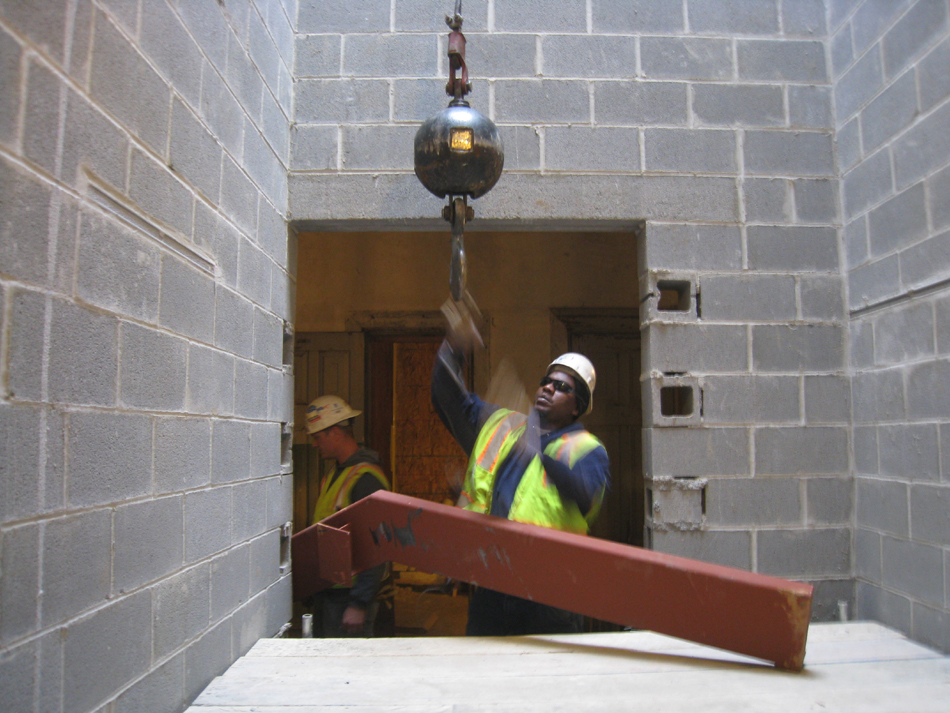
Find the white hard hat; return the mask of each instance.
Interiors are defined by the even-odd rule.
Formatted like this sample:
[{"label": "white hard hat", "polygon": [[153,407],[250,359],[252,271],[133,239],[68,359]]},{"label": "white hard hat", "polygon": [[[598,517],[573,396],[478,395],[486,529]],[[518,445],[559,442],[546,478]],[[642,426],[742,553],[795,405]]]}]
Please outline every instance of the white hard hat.
[{"label": "white hard hat", "polygon": [[356,417],[363,412],[354,410],[340,397],[333,395],[324,395],[311,402],[306,410],[305,423],[308,434],[312,434],[330,427],[342,421]]},{"label": "white hard hat", "polygon": [[573,374],[582,379],[586,385],[588,393],[588,402],[587,407],[582,416],[590,413],[593,406],[593,394],[596,382],[596,375],[594,367],[590,360],[578,353],[570,352],[557,357],[549,366],[546,373],[550,374],[555,368],[560,367],[565,368]]}]

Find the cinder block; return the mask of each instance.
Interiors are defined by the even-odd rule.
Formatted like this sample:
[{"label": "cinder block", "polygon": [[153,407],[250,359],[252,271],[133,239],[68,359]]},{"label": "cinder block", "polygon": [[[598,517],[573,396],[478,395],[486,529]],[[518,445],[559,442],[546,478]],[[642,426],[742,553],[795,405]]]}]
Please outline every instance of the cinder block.
[{"label": "cinder block", "polygon": [[900,283],[900,270],[899,259],[897,255],[892,255],[871,263],[857,267],[848,273],[849,295],[849,306],[852,311],[873,305],[900,294],[902,287]]},{"label": "cinder block", "polygon": [[261,504],[266,502],[266,481],[258,480],[235,485],[232,490],[231,529],[232,544],[244,543],[261,534],[266,528],[266,508],[262,508]]},{"label": "cinder block", "polygon": [[744,475],[749,473],[749,437],[746,428],[683,428],[679,429],[644,429],[644,467],[648,476],[719,475]]},{"label": "cinder block", "polygon": [[[426,0],[401,0],[395,7],[394,17],[396,31],[406,32],[411,31],[442,33],[446,32],[446,26],[443,18],[454,6],[446,8],[444,15],[434,12],[431,3]],[[467,0],[463,8],[464,26],[466,37],[475,31],[481,32],[487,30],[488,12],[488,0]],[[481,37],[477,40],[481,43]]]},{"label": "cinder block", "polygon": [[744,424],[796,422],[800,419],[799,396],[799,376],[761,376],[757,375],[725,376],[706,376],[703,380],[703,418],[708,423]]},{"label": "cinder block", "polygon": [[[4,523],[33,516],[40,510],[39,474],[41,466],[41,413],[39,408],[26,405],[2,403],[0,407],[0,450],[3,454],[4,465],[0,472],[0,523]],[[62,457],[62,441],[59,445],[59,462]]]},{"label": "cinder block", "polygon": [[42,293],[12,288],[9,293],[10,315],[7,322],[9,331],[9,350],[7,383],[4,389],[5,394],[22,400],[39,401],[43,399],[42,388],[43,371],[41,367],[44,348],[42,326],[45,322],[47,298]]},{"label": "cinder block", "polygon": [[240,236],[234,226],[207,208],[200,201],[196,203],[194,234],[193,238],[196,245],[211,256],[217,268],[217,278],[219,282],[233,288],[237,283],[237,270]]},{"label": "cinder block", "polygon": [[[287,270],[276,263],[271,263],[272,277],[271,282],[272,284],[270,310],[285,322],[293,323],[296,318],[296,280],[290,276]],[[296,238],[288,236],[287,244],[289,260],[296,261]]]},{"label": "cinder block", "polygon": [[850,574],[851,550],[851,534],[848,528],[835,528],[831,529],[758,531],[757,536],[757,571],[763,574],[790,578],[821,577]]},{"label": "cinder block", "polygon": [[875,426],[855,426],[853,430],[854,471],[859,474],[879,474],[877,436],[877,430]]},{"label": "cinder block", "polygon": [[[244,120],[245,116],[241,106],[221,77],[209,64],[205,63],[202,66],[202,93],[199,114],[208,126],[215,137],[231,154],[239,159],[241,154]],[[223,71],[225,64],[219,64],[219,69]]]},{"label": "cinder block", "polygon": [[923,50],[935,40],[945,35],[948,22],[948,10],[946,5],[938,2],[921,2],[913,5],[886,33],[881,40],[881,47],[886,77],[895,77],[917,57],[921,54]]},{"label": "cinder block", "polygon": [[647,129],[644,136],[645,158],[645,170],[681,173],[690,172],[724,174],[732,174],[737,172],[735,135],[733,131],[685,129]]},{"label": "cinder block", "polygon": [[938,480],[940,476],[938,434],[936,424],[902,424],[890,426],[878,426],[878,445],[880,456],[880,475],[907,480]]},{"label": "cinder block", "polygon": [[909,72],[884,89],[882,93],[871,101],[861,112],[861,118],[863,145],[865,151],[870,154],[878,147],[890,140],[913,121],[918,114],[915,77],[913,72]]},{"label": "cinder block", "polygon": [[4,656],[0,663],[0,687],[4,692],[4,705],[10,711],[28,711],[35,710],[34,699],[38,667],[37,643],[31,640],[19,645],[5,647]]},{"label": "cinder block", "polygon": [[[467,44],[466,49],[466,63],[472,76],[493,78],[512,77],[531,77],[536,75],[537,36],[533,34],[486,34],[480,33],[476,34],[466,31]],[[545,53],[545,67],[542,73],[548,76],[557,76],[547,64],[547,60],[551,58]],[[440,42],[439,55],[444,54],[446,49]],[[445,80],[439,78],[440,86],[444,93]],[[468,27],[469,18],[467,9],[465,15],[465,26]],[[554,39],[559,36],[545,36],[543,40]],[[569,76],[583,76],[577,72]]]},{"label": "cinder block", "polygon": [[368,122],[386,122],[389,117],[389,82],[381,79],[364,79],[335,78],[331,79],[302,79],[297,81],[294,93],[294,111],[297,124]]},{"label": "cinder block", "polygon": [[[446,81],[442,78],[414,78],[410,79],[394,79],[393,84],[393,120],[397,122],[422,122],[446,108],[447,97],[445,93],[445,87]],[[481,98],[483,102],[487,102],[487,95]],[[506,141],[506,168],[508,155]]]},{"label": "cinder block", "polygon": [[803,275],[800,280],[800,290],[802,318],[808,320],[835,321],[844,319],[845,307],[842,279],[837,276],[819,276]]},{"label": "cinder block", "polygon": [[187,343],[183,340],[155,330],[144,328],[126,321],[122,326],[119,340],[120,346],[120,381],[119,392],[120,402],[126,406],[169,411],[181,411],[184,405],[187,370]]},{"label": "cinder block", "polygon": [[197,105],[200,93],[202,55],[199,50],[177,17],[166,4],[156,0],[147,0],[142,15],[144,19],[141,24],[140,41],[144,52],[178,93],[185,97],[190,104]]},{"label": "cinder block", "polygon": [[884,29],[889,26],[896,17],[904,9],[889,3],[878,5],[873,4],[858,8],[851,19],[854,30],[855,50],[860,54],[871,45],[879,40]]},{"label": "cinder block", "polygon": [[856,524],[863,527],[872,528],[876,530],[906,537],[909,533],[908,510],[908,488],[906,484],[893,481],[886,481],[860,477],[856,482],[856,501],[855,512]]},{"label": "cinder block", "polygon": [[789,127],[824,129],[832,129],[834,125],[832,106],[832,92],[829,87],[816,86],[789,85],[788,89],[789,99]]},{"label": "cinder block", "polygon": [[781,179],[748,178],[743,181],[742,188],[743,201],[747,223],[765,222],[772,223],[778,222],[782,223],[791,222],[794,214],[794,205],[789,181]]},{"label": "cinder block", "polygon": [[919,360],[935,354],[934,333],[934,317],[932,304],[927,303],[919,303],[897,308],[882,314],[874,320],[875,363],[879,365],[895,365]]},{"label": "cinder block", "polygon": [[173,496],[140,502],[116,508],[114,526],[113,584],[118,593],[132,590],[148,582],[153,581],[181,567],[183,552],[183,502],[181,494]]},{"label": "cinder block", "polygon": [[33,523],[21,527],[8,529],[0,532],[0,565],[5,575],[0,580],[0,634],[5,642],[11,641],[33,632],[38,628],[37,614],[39,555],[39,526]]},{"label": "cinder block", "polygon": [[834,524],[848,526],[852,523],[854,492],[854,482],[851,475],[834,478],[811,478],[806,480],[807,524],[828,525]]},{"label": "cinder block", "polygon": [[[814,84],[827,83],[829,73],[825,61],[824,43],[817,40],[751,40],[739,39],[736,46],[738,69],[738,75],[741,80],[761,80],[800,82]],[[767,7],[763,4],[756,4],[751,7]],[[738,7],[733,3],[727,3],[733,8]]]},{"label": "cinder block", "polygon": [[111,186],[124,187],[126,183],[126,170],[128,150],[128,138],[95,107],[79,94],[70,91],[68,96],[64,138],[61,161],[63,179],[72,184],[79,183],[82,167],[86,168]]},{"label": "cinder block", "polygon": [[643,125],[686,125],[688,120],[688,106],[687,85],[679,82],[644,82],[635,81],[609,81],[593,82],[594,92],[594,115],[599,124],[637,127]]},{"label": "cinder block", "polygon": [[919,182],[907,190],[891,198],[870,212],[868,218],[869,233],[872,256],[877,257],[914,243],[926,236],[928,230],[925,203],[924,182]]},{"label": "cinder block", "polygon": [[848,376],[830,375],[804,376],[805,415],[807,424],[832,423],[848,423],[851,419],[851,384]]},{"label": "cinder block", "polygon": [[280,574],[280,531],[274,529],[251,541],[250,546],[250,591],[254,593],[262,591],[275,582]]},{"label": "cinder block", "polygon": [[822,0],[800,0],[794,3],[780,3],[783,32],[788,35],[824,36],[827,30],[826,21],[826,3]]},{"label": "cinder block", "polygon": [[[18,172],[5,161],[0,161],[0,186],[4,199],[0,207],[0,260],[4,273],[20,280],[46,286],[48,279],[51,193],[49,188]],[[30,240],[17,239],[24,235],[31,236]],[[66,236],[61,233],[60,241]],[[57,264],[57,273],[61,270]]]},{"label": "cinder block", "polygon": [[251,424],[250,445],[250,477],[255,478],[261,478],[279,473],[281,462],[281,428],[280,423],[266,422]]},{"label": "cinder block", "polygon": [[860,121],[855,118],[836,131],[835,141],[837,149],[837,158],[839,169],[842,173],[849,171],[856,165],[861,158],[860,135]]},{"label": "cinder block", "polygon": [[[339,168],[338,163],[339,129],[335,126],[307,126],[295,125],[293,129],[290,165],[290,170],[335,170]],[[397,102],[400,95],[397,92]]]},{"label": "cinder block", "polygon": [[257,224],[257,209],[258,189],[242,170],[226,154],[223,163],[220,208],[230,220],[247,234],[253,234]]},{"label": "cinder block", "polygon": [[911,635],[914,640],[939,651],[950,651],[950,619],[942,607],[930,607],[914,602],[912,606],[913,624]]},{"label": "cinder block", "polygon": [[944,607],[944,597],[943,554],[939,548],[913,541],[884,536],[882,540],[882,583],[893,590],[907,593],[914,598],[932,606]]},{"label": "cinder block", "polygon": [[843,329],[837,325],[806,324],[798,326],[786,325],[761,325],[752,327],[752,350],[753,368],[758,371],[837,371],[844,367]]},{"label": "cinder block", "polygon": [[[266,92],[263,98],[261,131],[265,140],[272,148],[279,160],[285,167],[289,165],[290,134],[292,127],[290,120],[290,115],[286,114],[276,98]],[[282,173],[285,181],[286,167]]]},{"label": "cinder block", "polygon": [[344,126],[342,136],[343,169],[358,169],[407,170],[413,166],[413,143],[418,126],[407,126],[366,125],[362,126]]},{"label": "cinder block", "polygon": [[935,304],[935,317],[937,337],[937,351],[939,355],[944,355],[950,352],[950,297],[938,300]]},{"label": "cinder block", "polygon": [[876,582],[881,582],[881,535],[876,532],[856,526],[855,531],[854,545],[855,575],[860,578]]},{"label": "cinder block", "polygon": [[702,316],[704,320],[743,321],[779,321],[792,320],[796,318],[795,277],[788,275],[713,275],[702,277]]},{"label": "cinder block", "polygon": [[797,132],[772,130],[746,131],[743,149],[745,169],[748,173],[783,176],[832,176],[834,171],[832,134],[823,132]]},{"label": "cinder block", "polygon": [[[557,77],[574,78],[578,77],[619,78],[628,78],[633,74],[636,67],[636,41],[631,37],[623,36],[567,34],[563,35],[543,35],[541,44],[542,62],[541,73],[547,77]],[[528,77],[535,72],[524,72]]]},{"label": "cinder block", "polygon": [[845,213],[845,218],[848,222],[891,193],[893,178],[891,168],[890,155],[888,151],[881,151],[860,163],[852,170],[843,176],[842,185]]},{"label": "cinder block", "polygon": [[947,385],[950,381],[950,361],[942,360],[918,364],[909,368],[907,372],[907,415],[911,418],[950,418],[950,403],[947,398]]},{"label": "cinder block", "polygon": [[941,230],[950,226],[950,202],[945,199],[950,195],[950,166],[928,178],[927,183],[928,205],[934,230]]},{"label": "cinder block", "polygon": [[179,10],[185,24],[194,36],[202,51],[206,53],[214,66],[223,71],[226,64],[226,56],[229,34],[230,33],[225,16],[219,9],[212,6],[196,5],[186,5]]},{"label": "cinder block", "polygon": [[692,110],[702,124],[726,126],[779,126],[785,123],[784,99],[782,90],[780,86],[716,84],[696,84],[693,88]]},{"label": "cinder block", "polygon": [[293,410],[293,390],[294,376],[290,368],[268,370],[268,419],[277,422],[292,422],[294,417]]},{"label": "cinder block", "polygon": [[646,401],[643,408],[644,424],[656,427],[678,427],[699,425],[703,419],[703,392],[698,378],[689,376],[671,376],[652,373]]},{"label": "cinder block", "polygon": [[142,238],[136,233],[112,221],[86,212],[82,217],[79,236],[76,296],[94,305],[121,315],[126,315],[153,323],[158,315],[159,295],[160,251],[152,242]]},{"label": "cinder block", "polygon": [[214,420],[212,428],[212,483],[224,483],[247,479],[250,474],[250,426],[247,422],[231,420]]},{"label": "cinder block", "polygon": [[253,352],[253,305],[238,294],[218,285],[216,289],[215,334],[215,346],[243,357],[250,357]]},{"label": "cinder block", "polygon": [[707,517],[711,526],[771,526],[800,524],[803,519],[799,480],[795,478],[728,478],[730,479],[712,479],[707,487],[706,506]]},{"label": "cinder block", "polygon": [[639,281],[641,311],[640,316],[641,326],[654,322],[673,322],[696,323],[699,318],[699,282],[695,273],[651,270],[641,274]]},{"label": "cinder block", "polygon": [[255,307],[253,324],[254,336],[254,359],[270,366],[277,367],[282,366],[283,356],[283,350],[284,322],[275,315]]},{"label": "cinder block", "polygon": [[941,546],[950,545],[950,488],[945,485],[911,485],[911,537],[916,541]]},{"label": "cinder block", "polygon": [[213,202],[217,201],[220,189],[222,149],[211,134],[200,123],[191,111],[179,101],[175,101],[172,110],[171,137],[169,149],[170,167],[194,186]]},{"label": "cinder block", "polygon": [[162,258],[161,287],[159,314],[159,324],[179,334],[208,343],[213,342],[215,295],[215,283],[212,277],[188,265],[181,259],[165,254]]},{"label": "cinder block", "polygon": [[357,8],[344,0],[300,0],[297,20],[299,33],[319,32],[373,32],[389,30],[390,25],[390,3],[386,0],[369,0]]},{"label": "cinder block", "polygon": [[67,434],[68,442],[68,472],[67,491],[70,505],[80,507],[119,502],[149,493],[151,489],[152,439],[152,423],[150,417],[124,413],[90,412],[70,413]]},{"label": "cinder block", "polygon": [[66,16],[66,9],[62,7],[39,6],[35,8],[18,3],[14,3],[4,11],[4,16],[11,26],[16,27],[20,32],[29,37],[38,45],[42,45],[45,51],[55,58],[60,59],[64,56],[63,40],[65,36]]},{"label": "cinder block", "polygon": [[724,225],[678,224],[650,224],[647,229],[644,244],[644,258],[638,268],[656,270],[740,270],[742,266],[742,240],[740,230],[735,226]]},{"label": "cinder block", "polygon": [[724,80],[733,78],[733,62],[731,40],[715,38],[642,37],[640,41],[641,64],[644,75],[650,79]]},{"label": "cinder block", "polygon": [[253,122],[258,125],[261,117],[261,112],[263,88],[263,81],[250,60],[242,43],[233,41],[228,43],[228,61],[224,74],[225,81],[235,95],[239,103]]},{"label": "cinder block", "polygon": [[558,3],[553,5],[535,0],[525,2],[511,3],[499,3],[495,8],[494,30],[498,32],[528,32],[543,33],[566,32],[572,33],[587,32],[586,8],[578,3]]},{"label": "cinder block", "polygon": [[904,250],[900,255],[901,273],[903,284],[908,287],[924,288],[950,277],[950,230]]},{"label": "cinder block", "polygon": [[852,26],[848,23],[840,27],[831,37],[831,53],[830,57],[831,61],[831,71],[832,79],[837,80],[841,75],[851,64],[854,58],[854,52],[852,38]]},{"label": "cinder block", "polygon": [[495,120],[501,123],[587,123],[591,121],[590,103],[587,82],[572,80],[532,79],[501,79],[494,82],[495,102]]},{"label": "cinder block", "polygon": [[635,128],[607,128],[580,126],[545,128],[545,170],[574,172],[587,171],[639,172],[643,169],[640,164],[639,133]]},{"label": "cinder block", "polygon": [[230,549],[222,555],[211,560],[211,621],[215,622],[233,613],[240,605],[248,600],[250,575],[250,548],[248,544]]},{"label": "cinder block", "polygon": [[286,574],[264,592],[265,606],[265,635],[272,636],[285,624],[291,620],[293,614],[292,609],[292,583],[290,574]]},{"label": "cinder block", "polygon": [[936,105],[950,94],[950,75],[944,70],[950,61],[950,40],[944,40],[919,61],[916,68],[920,83],[920,107],[923,112],[927,111]]},{"label": "cinder block", "polygon": [[685,532],[671,530],[652,533],[653,550],[660,552],[747,570],[751,570],[751,533],[730,531],[693,531]]},{"label": "cinder block", "polygon": [[882,421],[902,420],[905,416],[903,379],[900,371],[893,369],[884,371],[855,373],[852,380],[853,416],[855,422],[874,423]]},{"label": "cinder block", "polygon": [[185,548],[184,553],[185,563],[192,563],[226,549],[230,543],[231,487],[225,486],[185,494],[184,499]]},{"label": "cinder block", "polygon": [[269,529],[278,528],[293,518],[293,476],[288,474],[267,478],[267,522],[266,527]]},{"label": "cinder block", "polygon": [[[271,259],[272,267],[283,271],[285,276],[283,281],[286,281],[286,271],[288,267],[289,230],[288,224],[281,212],[262,199],[259,208],[257,235],[258,243],[264,251]],[[281,283],[272,277],[271,281],[272,303],[274,299],[273,293]],[[272,276],[276,274],[272,269]],[[286,205],[285,201],[280,205]]]},{"label": "cinder block", "polygon": [[950,137],[944,129],[950,121],[950,104],[945,104],[932,112],[894,142],[892,149],[894,160],[894,170],[897,188],[901,188],[925,177],[942,167],[946,156],[950,154]]},{"label": "cinder block", "polygon": [[188,380],[186,396],[186,410],[194,413],[209,414],[224,416],[233,414],[234,404],[234,358],[227,353],[194,344],[189,344],[189,357]]},{"label": "cinder block", "polygon": [[858,581],[856,585],[857,597],[857,610],[855,616],[860,619],[889,622],[889,626],[910,635],[911,629],[911,601],[905,596],[892,593],[875,584]]},{"label": "cinder block", "polygon": [[185,418],[158,418],[155,423],[154,487],[156,494],[179,492],[210,484],[211,436],[210,423],[208,419]]},{"label": "cinder block", "polygon": [[371,34],[353,34],[345,36],[342,52],[342,75],[361,77],[416,77],[433,76],[438,73],[439,47],[438,36],[434,34],[412,34],[400,33],[392,34],[375,32]]},{"label": "cinder block", "polygon": [[[238,290],[246,297],[259,305],[270,305],[271,281],[270,259],[261,249],[248,240],[241,239],[240,244],[240,253],[238,261]],[[248,321],[243,328],[253,333],[253,312],[247,316]]]},{"label": "cinder block", "polygon": [[680,531],[699,530],[705,523],[706,486],[708,482],[706,478],[660,476],[649,481],[647,492],[648,503],[647,526],[656,532],[672,529]]},{"label": "cinder block", "polygon": [[185,652],[185,700],[192,700],[217,676],[223,673],[233,662],[237,655],[231,653],[231,618],[224,621],[208,630],[195,642],[188,647]]},{"label": "cinder block", "polygon": [[[25,99],[22,150],[25,156],[52,174],[56,169],[56,142],[49,139],[57,136],[60,113],[59,100],[59,82],[56,76],[42,65],[31,59],[27,61],[27,85]],[[13,86],[17,86],[19,82],[18,77]]]},{"label": "cinder block", "polygon": [[653,323],[646,332],[644,348],[648,361],[645,365],[650,371],[691,373],[700,374],[711,372],[744,372],[748,370],[747,331],[745,325],[700,325],[669,323]]},{"label": "cinder block", "polygon": [[234,415],[253,419],[264,419],[268,412],[268,378],[267,369],[264,365],[239,359],[235,361],[235,383],[240,387],[235,389]]},{"label": "cinder block", "polygon": [[155,657],[159,659],[166,657],[203,631],[210,623],[210,563],[202,563],[166,579],[156,585],[152,590],[152,608]]},{"label": "cinder block", "polygon": [[512,126],[503,126],[499,128],[505,151],[505,170],[536,170],[540,168],[540,131],[534,127]]},{"label": "cinder block", "polygon": [[[283,205],[286,201],[286,167],[278,158],[273,148],[265,141],[260,129],[256,130],[248,127],[244,136],[243,166],[263,196],[268,198],[274,205]],[[255,235],[253,229],[250,234]]]},{"label": "cinder block", "polygon": [[[836,117],[839,124],[848,119],[858,111],[873,97],[877,94],[883,85],[883,70],[881,64],[880,54],[876,52],[868,52],[856,62],[840,77],[834,85]],[[864,50],[858,50],[859,55]]]},{"label": "cinder block", "polygon": [[792,182],[795,201],[796,215],[798,222],[811,223],[834,223],[838,217],[838,211],[837,182],[823,179],[799,179]]},{"label": "cinder block", "polygon": [[746,232],[747,236],[749,267],[754,270],[799,271],[819,270],[824,271],[836,271],[838,266],[838,237],[835,228],[794,226],[783,227],[763,226],[750,226]]},{"label": "cinder block", "polygon": [[117,118],[122,125],[160,154],[164,154],[168,123],[167,111],[156,111],[154,107],[169,107],[169,88],[140,55],[131,47],[121,33],[111,25],[105,14],[97,13],[95,21],[95,44],[91,59],[89,86],[92,97]]},{"label": "cinder block", "polygon": [[731,33],[760,35],[765,34],[777,34],[779,30],[779,21],[776,4],[772,3],[737,4],[728,0],[692,0],[688,7],[689,31],[703,33]]},{"label": "cinder block", "polygon": [[49,358],[49,396],[52,401],[75,404],[113,405],[116,401],[118,365],[117,346],[118,321],[110,316],[84,309],[71,303],[54,300],[52,304],[52,316]]},{"label": "cinder block", "polygon": [[[151,594],[147,589],[132,595],[116,600],[86,619],[70,625],[64,647],[64,699],[72,710],[94,710],[100,703],[113,695],[131,681],[148,671],[151,661]],[[103,632],[110,632],[110,636],[103,636]]]},{"label": "cinder block", "polygon": [[849,464],[848,451],[848,427],[796,427],[758,428],[754,431],[755,447],[755,466],[757,474],[832,474],[847,473]]},{"label": "cinder block", "polygon": [[187,703],[183,698],[184,682],[184,663],[185,655],[181,653],[152,670],[145,676],[123,692],[115,701],[112,708],[117,713],[138,713],[153,707],[159,700],[162,705],[169,705],[173,710],[184,708]]},{"label": "cinder block", "polygon": [[847,267],[851,269],[856,267],[870,259],[870,250],[867,225],[867,218],[866,214],[852,221],[844,227],[843,232],[844,245],[847,258]]}]

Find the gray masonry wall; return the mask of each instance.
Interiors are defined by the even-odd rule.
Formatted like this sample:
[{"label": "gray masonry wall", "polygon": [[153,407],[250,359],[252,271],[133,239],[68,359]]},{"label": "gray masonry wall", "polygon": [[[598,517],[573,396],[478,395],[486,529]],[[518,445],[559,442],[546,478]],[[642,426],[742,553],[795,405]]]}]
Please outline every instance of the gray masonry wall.
[{"label": "gray masonry wall", "polygon": [[944,651],[950,650],[950,331],[950,72],[950,11],[945,0],[909,2],[835,2],[831,9],[831,53],[835,92],[838,159],[841,173],[854,413],[855,524],[854,543],[859,616],[880,620]]},{"label": "gray masonry wall", "polygon": [[[579,224],[593,230],[647,223],[640,250],[642,312],[644,425],[643,460],[653,505],[648,522],[653,548],[817,583],[816,618],[837,617],[839,599],[853,603],[852,548],[851,415],[846,308],[839,237],[840,221],[827,7],[821,1],[633,0],[553,2],[487,0],[463,3],[468,62],[473,81],[472,106],[496,121],[506,144],[506,171],[492,192],[474,202],[477,225],[545,230]],[[296,49],[297,89],[289,187],[291,219],[306,227],[429,225],[439,227],[440,200],[424,191],[412,172],[412,138],[420,122],[445,107],[446,29],[442,17],[454,3],[315,0],[301,3]],[[693,395],[690,413],[663,415],[663,388],[687,388]],[[682,310],[659,309],[659,286],[678,285],[686,296]]]},{"label": "gray masonry wall", "polygon": [[291,477],[282,463],[281,424],[292,420],[292,376],[284,363],[285,324],[293,320],[286,223],[295,2],[272,0],[237,2],[141,0],[1,0],[0,7],[0,374],[0,697],[4,711],[178,711],[259,637],[273,635],[290,617],[290,576],[281,559],[281,525],[291,519]]}]

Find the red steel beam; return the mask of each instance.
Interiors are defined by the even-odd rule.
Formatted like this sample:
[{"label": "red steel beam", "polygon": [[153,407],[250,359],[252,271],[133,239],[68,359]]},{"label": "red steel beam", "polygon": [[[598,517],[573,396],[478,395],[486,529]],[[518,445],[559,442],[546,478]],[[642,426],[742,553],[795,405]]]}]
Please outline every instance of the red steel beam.
[{"label": "red steel beam", "polygon": [[293,585],[295,599],[303,599],[337,581],[345,584],[354,573],[391,561],[621,625],[652,631],[770,661],[781,669],[802,670],[813,591],[813,586],[590,537],[510,521],[381,490],[292,537]]}]

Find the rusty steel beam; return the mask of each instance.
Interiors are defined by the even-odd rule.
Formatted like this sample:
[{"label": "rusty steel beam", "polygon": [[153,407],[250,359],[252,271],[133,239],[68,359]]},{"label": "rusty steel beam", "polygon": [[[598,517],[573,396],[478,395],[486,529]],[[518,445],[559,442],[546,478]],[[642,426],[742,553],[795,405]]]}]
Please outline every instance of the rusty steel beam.
[{"label": "rusty steel beam", "polygon": [[590,537],[510,521],[381,490],[292,537],[294,598],[303,599],[335,582],[346,583],[353,573],[392,561],[620,625],[660,633],[773,662],[779,669],[802,670],[812,599],[813,586]]}]

